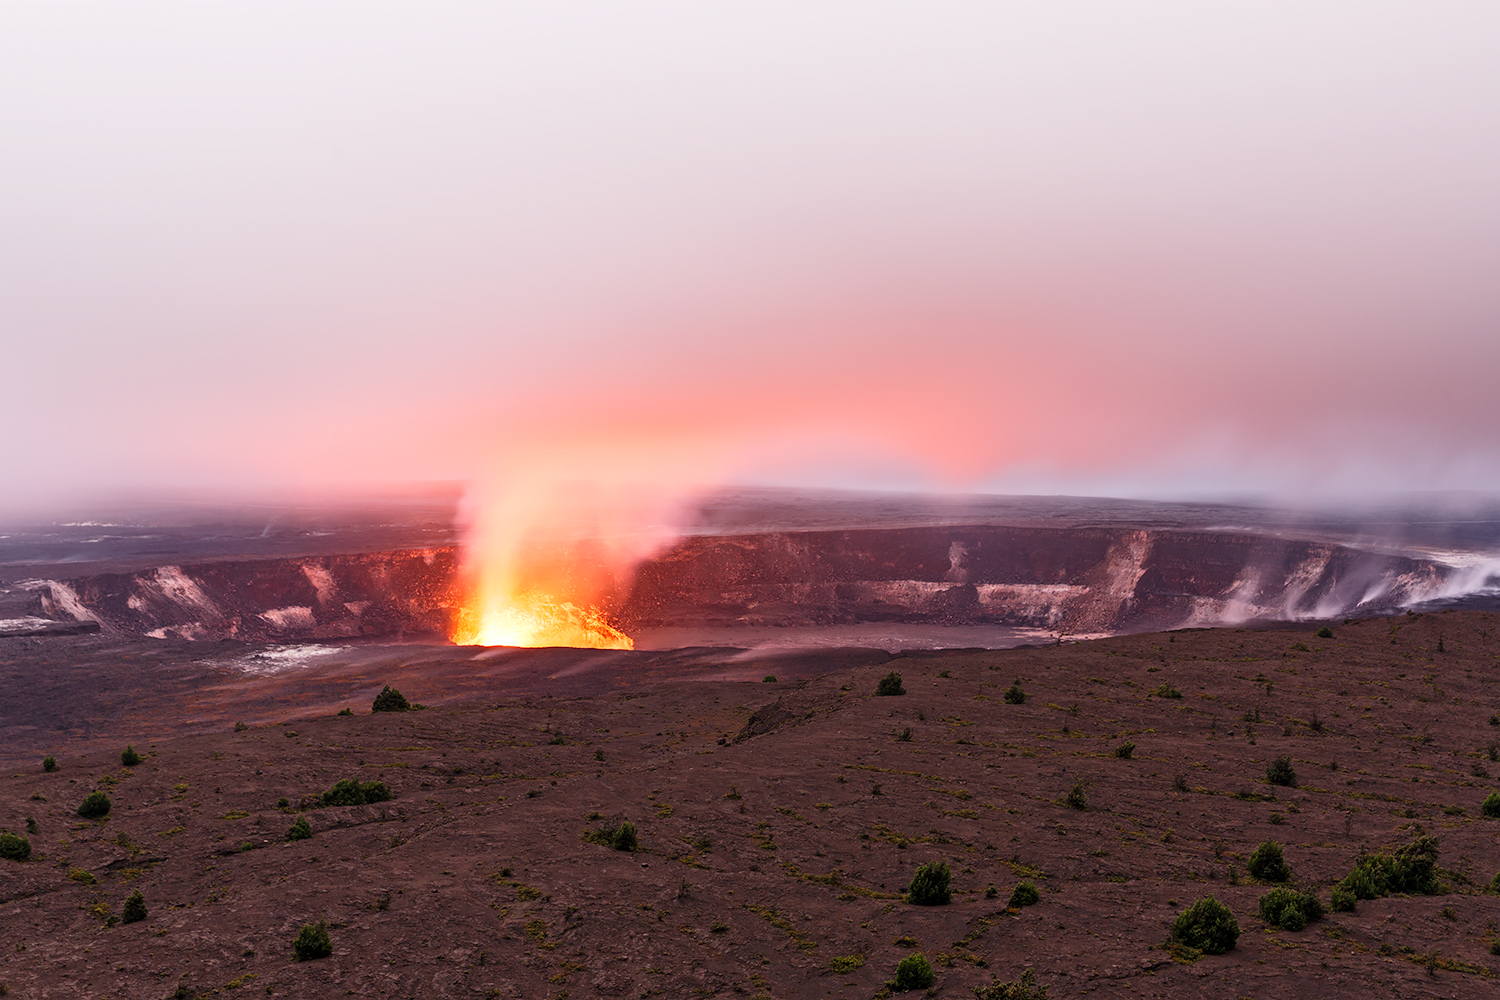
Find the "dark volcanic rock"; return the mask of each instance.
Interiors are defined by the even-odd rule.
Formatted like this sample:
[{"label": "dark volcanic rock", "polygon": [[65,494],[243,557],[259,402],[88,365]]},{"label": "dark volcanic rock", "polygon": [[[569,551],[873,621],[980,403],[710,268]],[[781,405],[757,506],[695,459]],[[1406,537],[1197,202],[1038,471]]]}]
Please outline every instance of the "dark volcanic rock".
[{"label": "dark volcanic rock", "polygon": [[[1431,560],[1328,543],[1243,532],[1202,532],[1113,527],[1058,528],[960,525],[690,537],[640,566],[630,593],[617,595],[607,610],[626,627],[754,625],[795,626],[887,621],[952,625],[983,624],[1048,628],[1073,635],[1272,619],[1331,618],[1393,610],[1440,591],[1453,570]],[[450,547],[293,559],[223,561],[23,584],[41,614],[100,622],[107,629],[164,637],[290,641],[368,636],[444,635],[460,595],[456,582],[458,550]]]}]

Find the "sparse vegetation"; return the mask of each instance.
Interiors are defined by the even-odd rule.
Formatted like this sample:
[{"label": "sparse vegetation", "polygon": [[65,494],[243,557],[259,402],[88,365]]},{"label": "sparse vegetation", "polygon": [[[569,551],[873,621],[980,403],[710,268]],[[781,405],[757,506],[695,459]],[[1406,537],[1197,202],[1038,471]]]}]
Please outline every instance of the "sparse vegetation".
[{"label": "sparse vegetation", "polygon": [[383,781],[375,780],[362,783],[351,777],[339,781],[321,795],[320,804],[325,807],[360,805],[390,800],[393,796]]},{"label": "sparse vegetation", "polygon": [[1328,639],[1332,639],[1335,635],[1328,626],[1320,627],[1315,634],[1316,638]]},{"label": "sparse vegetation", "polygon": [[310,838],[314,835],[309,823],[305,816],[299,815],[287,830],[285,838],[288,841],[298,841]]},{"label": "sparse vegetation", "polygon": [[1153,692],[1156,697],[1167,699],[1180,699],[1183,697],[1182,692],[1178,689],[1169,681],[1165,681]]},{"label": "sparse vegetation", "polygon": [[1087,793],[1084,781],[1079,779],[1065,797],[1064,802],[1068,807],[1079,811],[1085,811],[1088,807]]},{"label": "sparse vegetation", "polygon": [[31,844],[28,838],[8,832],[0,832],[0,859],[18,862],[24,862],[30,857],[32,849]]},{"label": "sparse vegetation", "polygon": [[102,791],[96,790],[85,797],[76,810],[77,815],[86,819],[97,819],[105,816],[111,811],[111,802],[107,794]]},{"label": "sparse vegetation", "polygon": [[1240,932],[1238,924],[1231,911],[1211,895],[1196,901],[1175,920],[1172,930],[1172,941],[1204,953],[1213,955],[1226,953],[1234,948]]},{"label": "sparse vegetation", "polygon": [[339,716],[353,716],[354,714],[353,710],[349,707],[345,707],[340,710],[337,714]]},{"label": "sparse vegetation", "polygon": [[411,709],[411,705],[398,689],[385,685],[373,701],[372,712],[403,712]]},{"label": "sparse vegetation", "polygon": [[638,849],[638,837],[635,825],[627,820],[618,820],[585,833],[583,840],[622,851],[632,852]]},{"label": "sparse vegetation", "polygon": [[1136,744],[1132,742],[1126,742],[1116,747],[1114,751],[1114,757],[1121,759],[1131,759],[1135,748]]},{"label": "sparse vegetation", "polygon": [[120,921],[125,924],[137,922],[147,919],[148,912],[142,891],[137,890],[128,896],[123,905],[120,917]]},{"label": "sparse vegetation", "polygon": [[315,924],[304,924],[292,942],[292,949],[295,960],[300,962],[319,959],[332,955],[332,944],[325,923],[321,921]]},{"label": "sparse vegetation", "polygon": [[1037,985],[1034,971],[1029,967],[1023,971],[1020,980],[1003,982],[997,980],[984,987],[970,987],[977,1000],[1047,1000],[1048,994],[1046,985]]},{"label": "sparse vegetation", "polygon": [[42,765],[44,772],[52,773],[58,770],[58,765],[55,756],[49,755],[43,758]]},{"label": "sparse vegetation", "polygon": [[1309,923],[1321,918],[1324,914],[1324,908],[1316,896],[1286,887],[1277,887],[1262,896],[1259,902],[1259,914],[1268,925],[1295,932],[1301,930]]},{"label": "sparse vegetation", "polygon": [[919,866],[907,888],[907,898],[910,903],[923,906],[948,904],[951,900],[951,872],[946,862],[935,861]]},{"label": "sparse vegetation", "polygon": [[1495,792],[1491,792],[1485,799],[1481,805],[1481,809],[1484,816],[1493,818],[1500,817],[1500,793]]},{"label": "sparse vegetation", "polygon": [[[1416,894],[1432,894],[1437,891],[1436,864],[1439,851],[1435,839],[1423,836],[1389,854],[1366,854],[1360,857],[1351,872],[1336,886],[1350,896],[1363,900],[1379,898],[1395,893]],[[1335,908],[1340,909],[1338,902],[1335,898]]]},{"label": "sparse vegetation", "polygon": [[121,762],[123,766],[130,767],[140,764],[144,758],[134,749],[133,745],[127,745],[121,753]]},{"label": "sparse vegetation", "polygon": [[1022,881],[1014,889],[1009,899],[1008,906],[1015,908],[1019,908],[1036,904],[1040,897],[1035,885],[1028,881]]},{"label": "sparse vegetation", "polygon": [[1266,769],[1266,780],[1273,785],[1288,787],[1297,787],[1297,776],[1289,757],[1284,755],[1276,758]]},{"label": "sparse vegetation", "polygon": [[933,985],[935,978],[932,967],[926,957],[920,953],[914,953],[898,962],[895,977],[889,984],[893,990],[902,992],[928,988]]},{"label": "sparse vegetation", "polygon": [[1282,846],[1277,841],[1264,841],[1252,853],[1247,864],[1247,869],[1252,877],[1268,882],[1283,883],[1291,880],[1292,872],[1284,860]]},{"label": "sparse vegetation", "polygon": [[1021,687],[1018,681],[1005,690],[1003,697],[1005,703],[1014,705],[1019,704],[1023,704],[1027,699],[1027,694]]},{"label": "sparse vegetation", "polygon": [[903,686],[901,673],[895,671],[891,671],[879,680],[875,692],[877,696],[897,696],[906,694]]},{"label": "sparse vegetation", "polygon": [[862,967],[866,960],[865,956],[860,954],[853,954],[844,956],[834,956],[829,963],[829,969],[836,973],[850,973]]}]

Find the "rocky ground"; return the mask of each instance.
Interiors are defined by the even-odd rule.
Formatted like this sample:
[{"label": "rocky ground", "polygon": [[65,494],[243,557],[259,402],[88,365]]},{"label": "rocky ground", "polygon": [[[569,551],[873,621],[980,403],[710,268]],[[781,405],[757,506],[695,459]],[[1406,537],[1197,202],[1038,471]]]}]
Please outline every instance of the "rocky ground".
[{"label": "rocky ground", "polygon": [[[465,677],[452,659],[385,658],[330,683],[306,673],[218,687],[223,721],[254,684],[280,685],[244,702],[247,726],[135,742],[145,760],[126,768],[119,753],[131,734],[171,731],[143,710],[119,713],[55,748],[58,770],[45,773],[35,756],[11,765],[0,780],[0,826],[30,836],[30,860],[0,862],[0,980],[15,997],[321,996],[416,997],[874,997],[912,951],[924,952],[937,971],[931,995],[953,997],[1031,968],[1052,997],[1466,997],[1495,993],[1500,820],[1483,817],[1480,802],[1500,785],[1500,642],[1495,614],[1459,612],[1348,622],[1321,639],[1311,629],[1182,631],[1015,650],[805,661],[765,682],[702,651],[677,678],[666,661],[624,683],[601,670]],[[1441,894],[1369,900],[1292,933],[1265,927],[1245,861],[1262,840],[1280,841],[1297,882],[1324,898],[1364,851],[1386,851],[1427,834],[1440,844]],[[1198,958],[1164,949],[1175,916],[1208,894],[1230,906],[1242,932],[1233,952]],[[952,903],[917,907],[901,896],[917,865],[935,859],[952,867]],[[345,777],[387,783],[391,801],[313,808],[314,797]],[[22,640],[34,681],[98,636]],[[326,921],[332,956],[294,962],[292,937],[309,921]],[[422,712],[369,714],[381,681],[433,706]],[[639,849],[619,852],[583,836],[622,818],[635,823]],[[96,788],[114,803],[106,819],[82,820],[74,810]],[[1268,784],[1266,766],[1289,756],[1297,787]],[[1041,890],[1036,905],[1009,909],[1010,891],[1024,879]],[[141,892],[147,919],[119,922],[128,895]],[[906,694],[875,696],[881,676],[899,670]],[[285,833],[300,814],[313,836],[289,843]],[[1013,683],[1027,694],[1019,705],[1004,699]],[[1086,809],[1065,801],[1080,786]]]}]

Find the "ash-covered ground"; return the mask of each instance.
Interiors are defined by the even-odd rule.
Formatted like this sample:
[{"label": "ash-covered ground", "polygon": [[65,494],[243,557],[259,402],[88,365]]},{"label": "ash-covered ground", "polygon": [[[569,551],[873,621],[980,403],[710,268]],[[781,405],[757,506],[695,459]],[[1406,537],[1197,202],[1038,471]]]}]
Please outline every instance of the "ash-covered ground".
[{"label": "ash-covered ground", "polygon": [[[542,650],[501,652],[477,671],[430,646],[312,671],[268,659],[229,682],[182,682],[176,694],[115,717],[90,746],[58,738],[53,773],[36,757],[12,762],[0,782],[0,824],[29,838],[30,859],[1,862],[0,925],[7,931],[0,980],[21,997],[309,996],[418,997],[867,997],[879,995],[903,958],[921,952],[936,971],[930,995],[956,998],[1032,969],[1051,997],[1470,997],[1495,991],[1497,827],[1483,803],[1500,785],[1500,618],[1482,611],[1342,621],[1329,631],[1205,629],[1000,651],[848,654],[774,663],[736,661],[734,651],[686,650],[678,658]],[[1366,853],[1388,855],[1424,838],[1437,850],[1432,892],[1368,898],[1295,931],[1269,926],[1257,909],[1273,885],[1250,877],[1248,860],[1263,841],[1279,842],[1294,885],[1323,901]],[[1169,946],[1174,920],[1207,895],[1229,906],[1240,930],[1234,950],[1211,956]],[[51,663],[106,653],[88,636],[0,640],[35,678]],[[947,905],[915,906],[904,893],[918,865],[947,863],[953,896]],[[319,797],[341,779],[385,783],[390,801],[323,807]],[[122,670],[147,676],[193,646],[163,644],[159,659],[128,643],[112,650]],[[330,957],[294,962],[291,943],[303,925],[319,921],[330,933]],[[388,683],[429,709],[371,715],[372,698]],[[593,832],[628,819],[638,832],[634,852],[592,842]],[[172,713],[196,711],[199,735],[163,736]],[[106,818],[80,818],[76,807],[96,789],[112,800]],[[1285,756],[1296,784],[1271,784],[1267,768]],[[147,915],[122,923],[127,898],[139,891]],[[1020,882],[1037,888],[1034,905],[1008,905]],[[905,694],[875,693],[894,670]],[[300,815],[312,836],[287,839]],[[144,759],[123,765],[127,740]]]}]

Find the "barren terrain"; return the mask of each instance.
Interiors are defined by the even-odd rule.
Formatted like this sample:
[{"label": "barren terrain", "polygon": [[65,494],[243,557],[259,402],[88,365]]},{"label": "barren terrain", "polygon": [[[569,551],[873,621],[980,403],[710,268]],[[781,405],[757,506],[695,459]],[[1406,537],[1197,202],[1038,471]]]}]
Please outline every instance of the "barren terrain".
[{"label": "barren terrain", "polygon": [[[1,980],[15,997],[319,996],[418,997],[872,997],[913,950],[933,961],[938,997],[1034,970],[1052,996],[1473,996],[1494,993],[1500,821],[1482,816],[1480,802],[1500,784],[1496,616],[1482,611],[1350,621],[1321,639],[1310,630],[1191,630],[1013,650],[896,656],[870,651],[750,663],[713,649],[607,662],[554,651],[518,653],[477,666],[451,650],[419,647],[238,681],[181,644],[156,643],[148,656],[118,637],[66,636],[1,640],[11,689],[81,656],[114,657],[117,697],[87,728],[10,725],[26,752],[0,778],[0,825],[20,834],[35,820],[30,861],[0,861]],[[1323,897],[1364,851],[1387,851],[1426,833],[1440,843],[1441,894],[1368,900],[1293,932],[1266,929],[1244,862],[1260,841],[1281,841],[1297,882]],[[1233,952],[1191,960],[1163,949],[1176,914],[1210,893],[1232,909],[1243,931]],[[917,865],[935,859],[952,866],[955,896],[948,906],[911,906],[900,895]],[[386,782],[395,798],[372,805],[314,808],[312,798],[345,777]],[[303,923],[322,920],[332,935],[331,957],[295,963],[290,942]],[[142,673],[164,668],[174,651],[184,662],[168,695],[123,680],[135,655]],[[621,817],[637,825],[639,850],[617,851],[582,836]],[[383,682],[432,707],[421,712],[369,714]],[[97,787],[114,801],[108,818],[83,821],[74,810]],[[1285,754],[1297,770],[1296,788],[1268,784],[1266,765]],[[1041,890],[1038,904],[1010,910],[1007,898],[1022,879]],[[893,668],[903,676],[904,696],[876,697],[876,682]],[[126,896],[139,889],[150,915],[118,924]],[[192,717],[201,733],[182,735],[184,698],[218,706]],[[314,836],[288,843],[285,832],[300,813]],[[146,757],[132,768],[119,759],[127,739]],[[1081,781],[1088,808],[1064,801]],[[1014,682],[1028,697],[1019,705],[1003,698]]]}]

